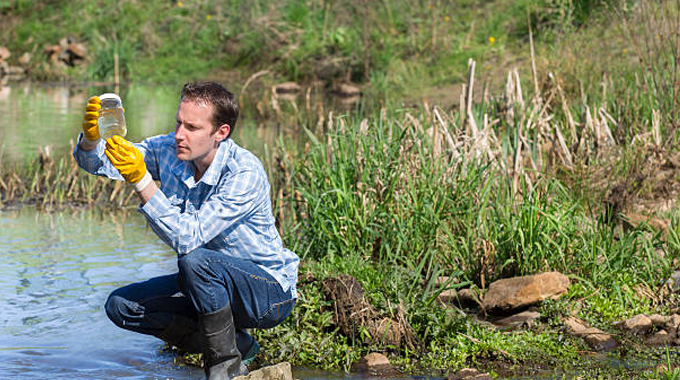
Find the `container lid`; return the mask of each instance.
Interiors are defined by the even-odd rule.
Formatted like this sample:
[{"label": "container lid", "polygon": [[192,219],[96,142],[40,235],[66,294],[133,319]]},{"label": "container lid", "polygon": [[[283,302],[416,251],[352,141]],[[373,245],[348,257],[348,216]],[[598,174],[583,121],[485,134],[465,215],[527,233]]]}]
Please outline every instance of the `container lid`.
[{"label": "container lid", "polygon": [[102,103],[102,107],[105,108],[112,108],[121,107],[122,105],[122,101],[121,99],[117,94],[113,93],[105,93],[99,96],[99,97]]}]

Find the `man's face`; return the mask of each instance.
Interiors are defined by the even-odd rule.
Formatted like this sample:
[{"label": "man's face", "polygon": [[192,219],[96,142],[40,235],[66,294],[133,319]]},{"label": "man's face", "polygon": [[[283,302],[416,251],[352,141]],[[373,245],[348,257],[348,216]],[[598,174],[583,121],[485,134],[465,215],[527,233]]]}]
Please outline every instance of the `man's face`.
[{"label": "man's face", "polygon": [[175,141],[176,143],[176,155],[179,160],[188,161],[196,161],[197,164],[205,164],[209,165],[212,160],[220,142],[226,137],[220,127],[217,132],[213,133],[213,126],[211,121],[213,114],[213,105],[201,102],[201,103],[192,100],[181,100],[176,117]]}]

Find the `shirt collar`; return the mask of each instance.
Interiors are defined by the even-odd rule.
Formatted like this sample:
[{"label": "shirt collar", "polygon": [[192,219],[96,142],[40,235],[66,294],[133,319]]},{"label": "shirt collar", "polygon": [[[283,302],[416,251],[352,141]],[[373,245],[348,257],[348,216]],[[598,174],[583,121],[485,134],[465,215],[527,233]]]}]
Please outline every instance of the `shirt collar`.
[{"label": "shirt collar", "polygon": [[[229,157],[229,153],[232,149],[234,145],[233,141],[230,138],[220,144],[216,153],[211,163],[199,182],[203,182],[208,185],[212,186],[216,185],[222,173],[222,169],[225,165]],[[192,163],[187,161],[176,160],[175,164],[172,168],[172,172],[182,180],[188,188],[194,187],[196,184],[194,177],[194,167]]]}]

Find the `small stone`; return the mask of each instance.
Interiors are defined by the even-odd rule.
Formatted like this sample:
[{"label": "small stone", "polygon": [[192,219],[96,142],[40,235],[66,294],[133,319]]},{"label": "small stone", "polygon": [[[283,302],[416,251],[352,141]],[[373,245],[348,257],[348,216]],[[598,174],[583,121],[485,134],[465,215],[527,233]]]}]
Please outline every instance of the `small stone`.
[{"label": "small stone", "polygon": [[470,368],[462,369],[454,374],[449,375],[447,380],[492,380],[492,377],[487,373],[483,373],[476,369]]},{"label": "small stone", "polygon": [[27,66],[30,62],[32,57],[30,53],[26,52],[25,53],[21,55],[22,56],[18,59],[18,63],[23,66]]},{"label": "small stone", "polygon": [[437,299],[441,305],[452,305],[457,299],[457,293],[455,289],[447,289],[443,291],[437,296]]},{"label": "small stone", "polygon": [[360,89],[357,87],[349,84],[341,83],[343,84],[338,84],[334,86],[333,92],[340,96],[345,97],[356,96],[360,94]]},{"label": "small stone", "polygon": [[0,61],[3,61],[8,59],[11,55],[10,50],[3,46],[0,46]]},{"label": "small stone", "polygon": [[670,319],[670,317],[657,314],[654,314],[649,317],[651,322],[653,326],[658,327],[663,327]]},{"label": "small stone", "polygon": [[457,293],[458,301],[462,307],[471,307],[469,308],[475,307],[481,304],[480,300],[481,298],[478,289],[465,288],[458,291]]},{"label": "small stone", "polygon": [[633,334],[645,334],[651,330],[653,326],[651,319],[643,314],[639,314],[628,319],[620,323],[619,326],[622,330],[629,332]]},{"label": "small stone", "polygon": [[494,322],[494,326],[502,328],[532,327],[536,319],[540,318],[541,314],[539,312],[532,310],[527,310],[517,314],[504,318]]},{"label": "small stone", "polygon": [[77,58],[82,59],[86,58],[87,50],[85,47],[82,43],[75,42],[71,42],[68,46],[68,50]]},{"label": "small stone", "polygon": [[259,369],[251,372],[248,375],[235,377],[233,380],[293,380],[291,366],[289,362],[283,362],[278,364],[265,367]]},{"label": "small stone", "polygon": [[668,281],[669,286],[670,284],[670,289],[675,293],[676,293],[680,292],[680,271],[675,271],[671,276]]},{"label": "small stone", "polygon": [[598,351],[605,351],[614,349],[618,344],[612,336],[596,328],[590,327],[584,322],[574,317],[569,317],[564,320],[567,331],[572,335],[584,339],[589,346]]},{"label": "small stone", "polygon": [[378,353],[370,353],[352,365],[351,370],[355,372],[366,373],[375,376],[387,376],[394,375],[399,373],[389,361],[389,360],[385,355]]},{"label": "small stone", "polygon": [[665,235],[668,231],[668,221],[661,218],[648,216],[646,215],[634,213],[630,213],[622,216],[622,221],[625,229],[636,228],[641,225],[646,224],[653,229],[659,231],[663,232]]},{"label": "small stone", "polygon": [[298,93],[301,89],[300,85],[294,82],[285,82],[275,86],[275,92],[278,94],[283,94]]},{"label": "small stone", "polygon": [[661,330],[656,333],[645,341],[645,345],[652,347],[662,346],[669,345],[673,343],[674,337],[664,330]]}]

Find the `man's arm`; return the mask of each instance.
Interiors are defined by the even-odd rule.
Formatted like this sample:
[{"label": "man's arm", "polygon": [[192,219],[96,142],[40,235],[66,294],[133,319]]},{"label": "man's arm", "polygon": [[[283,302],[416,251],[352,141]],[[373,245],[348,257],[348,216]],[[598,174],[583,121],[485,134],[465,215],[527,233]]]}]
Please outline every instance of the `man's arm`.
[{"label": "man's arm", "polygon": [[152,181],[149,184],[140,191],[137,191],[137,194],[141,201],[142,206],[146,204],[156,193],[159,189],[156,183]]},{"label": "man's arm", "polygon": [[155,184],[147,186],[140,195],[146,202],[139,210],[147,219],[151,227],[161,239],[179,254],[186,254],[204,245],[221,233],[248,216],[263,202],[268,199],[269,186],[263,171],[248,167],[243,169],[227,178],[223,178],[217,186],[215,193],[205,200],[199,209],[182,211],[168,200],[163,192],[158,190]]}]

